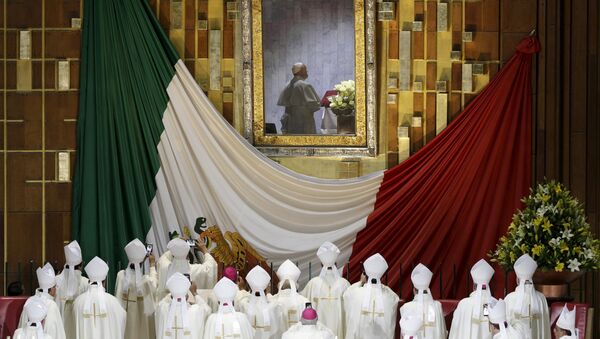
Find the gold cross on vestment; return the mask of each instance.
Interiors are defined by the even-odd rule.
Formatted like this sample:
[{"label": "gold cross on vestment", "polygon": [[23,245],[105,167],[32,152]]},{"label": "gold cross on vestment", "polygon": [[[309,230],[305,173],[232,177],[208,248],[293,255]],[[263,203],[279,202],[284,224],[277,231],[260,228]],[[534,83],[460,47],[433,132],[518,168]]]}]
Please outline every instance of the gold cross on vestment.
[{"label": "gold cross on vestment", "polygon": [[[175,330],[175,335],[174,339],[179,339],[178,334],[180,330],[183,331],[183,336],[189,335],[192,333],[189,331],[185,331],[185,328],[183,327],[177,327],[177,316],[175,316],[174,321],[174,326],[171,327],[170,330]],[[165,336],[170,337],[172,336],[172,332],[170,331],[166,331],[165,334]]]},{"label": "gold cross on vestment", "polygon": [[83,314],[85,320],[86,319],[92,318],[93,319],[94,327],[96,326],[96,318],[106,318],[108,314],[104,313],[96,313],[96,305],[94,302],[93,307],[93,313],[91,314]]},{"label": "gold cross on vestment", "polygon": [[384,313],[382,312],[376,312],[375,309],[375,300],[373,300],[372,309],[371,311],[367,311],[363,310],[361,311],[361,315],[367,315],[372,317],[372,321],[374,321],[375,317],[384,317]]},{"label": "gold cross on vestment", "polygon": [[270,331],[271,326],[258,326],[257,323],[257,318],[255,314],[253,321],[252,327],[257,330],[268,331]]},{"label": "gold cross on vestment", "polygon": [[289,326],[294,325],[297,323],[298,323],[299,320],[294,320],[296,319],[297,311],[296,309],[289,309],[288,312],[288,324]]},{"label": "gold cross on vestment", "polygon": [[130,290],[128,289],[127,293],[123,293],[121,296],[121,299],[125,301],[126,305],[125,304],[125,309],[127,312],[130,301],[131,302],[136,304],[137,300],[130,300],[129,298]]},{"label": "gold cross on vestment", "polygon": [[531,309],[531,303],[528,308],[528,315],[522,315],[518,313],[515,313],[515,318],[518,320],[526,320],[526,318],[529,322],[529,325],[530,329],[533,328],[533,322],[534,320],[538,320],[540,318],[539,314],[532,314]]},{"label": "gold cross on vestment", "polygon": [[242,337],[238,334],[234,334],[226,335],[225,332],[225,327],[223,323],[221,326],[221,330],[222,336],[216,336],[215,339],[220,339],[235,338],[239,338]]},{"label": "gold cross on vestment", "polygon": [[331,288],[332,287],[328,286],[328,293],[327,297],[317,297],[313,298],[314,302],[317,303],[318,303],[319,300],[327,300],[331,301],[335,300],[339,300],[339,297],[333,297],[331,294]]}]

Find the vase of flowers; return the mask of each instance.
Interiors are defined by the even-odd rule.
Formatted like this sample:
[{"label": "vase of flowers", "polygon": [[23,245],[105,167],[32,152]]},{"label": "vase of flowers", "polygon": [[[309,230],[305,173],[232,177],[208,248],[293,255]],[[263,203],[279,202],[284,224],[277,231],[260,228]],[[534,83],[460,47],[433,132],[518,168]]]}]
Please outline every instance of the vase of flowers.
[{"label": "vase of flowers", "polygon": [[347,80],[335,85],[336,95],[328,97],[330,103],[329,106],[334,114],[337,116],[337,126],[338,134],[350,134],[355,133],[355,98],[356,92],[354,80]]},{"label": "vase of flowers", "polygon": [[496,249],[490,253],[491,260],[496,262],[506,270],[511,270],[517,258],[526,253],[533,257],[538,265],[538,270],[534,277],[534,281],[539,289],[549,297],[565,297],[567,284],[572,282],[578,278],[586,271],[597,270],[600,266],[600,241],[594,238],[584,212],[583,207],[562,184],[555,181],[546,181],[534,187],[529,195],[522,200],[526,207],[514,215],[506,235],[500,238]]}]

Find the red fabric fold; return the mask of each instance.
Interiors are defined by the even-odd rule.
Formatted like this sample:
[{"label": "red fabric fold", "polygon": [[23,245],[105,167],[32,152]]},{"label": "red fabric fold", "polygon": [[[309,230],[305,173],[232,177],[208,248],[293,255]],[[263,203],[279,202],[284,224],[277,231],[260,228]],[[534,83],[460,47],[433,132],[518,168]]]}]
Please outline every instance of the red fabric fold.
[{"label": "red fabric fold", "polygon": [[438,298],[462,297],[469,288],[469,272],[472,265],[490,251],[507,228],[515,211],[522,206],[520,200],[528,191],[531,184],[531,86],[532,54],[540,50],[539,41],[534,37],[527,37],[518,46],[515,54],[484,89],[446,129],[418,152],[402,163],[386,171],[376,201],[374,210],[368,218],[366,227],[357,236],[351,259],[351,279],[356,282],[360,274],[359,265],[372,254],[380,252],[389,263],[388,285],[397,291],[400,285],[399,280],[402,275],[402,296],[407,297],[411,294],[410,272],[415,265],[420,262],[430,267],[435,274],[432,284],[445,286],[440,296],[439,288],[431,287]]}]

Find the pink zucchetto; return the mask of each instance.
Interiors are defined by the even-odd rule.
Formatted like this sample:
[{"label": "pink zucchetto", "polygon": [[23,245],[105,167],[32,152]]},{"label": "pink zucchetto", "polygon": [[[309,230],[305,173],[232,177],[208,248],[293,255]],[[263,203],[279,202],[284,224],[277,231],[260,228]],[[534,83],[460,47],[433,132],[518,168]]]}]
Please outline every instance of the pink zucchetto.
[{"label": "pink zucchetto", "polygon": [[237,283],[237,271],[234,267],[228,266],[229,267],[225,267],[223,271],[223,277],[225,277],[231,280],[232,281]]}]

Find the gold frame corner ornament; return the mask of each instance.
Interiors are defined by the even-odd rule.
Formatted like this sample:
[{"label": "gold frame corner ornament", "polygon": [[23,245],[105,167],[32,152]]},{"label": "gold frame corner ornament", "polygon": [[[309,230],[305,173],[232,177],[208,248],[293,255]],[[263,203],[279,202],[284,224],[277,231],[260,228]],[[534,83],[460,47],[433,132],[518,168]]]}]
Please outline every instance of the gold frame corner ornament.
[{"label": "gold frame corner ornament", "polygon": [[264,98],[262,34],[262,0],[242,0],[243,87],[244,137],[262,152],[270,156],[377,156],[376,133],[376,114],[375,93],[376,89],[375,72],[375,0],[354,0],[355,16],[355,53],[356,111],[356,133],[352,135],[265,135],[263,96]]}]

